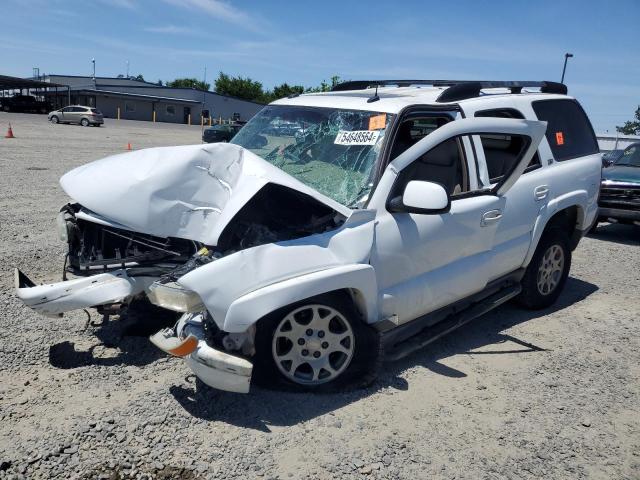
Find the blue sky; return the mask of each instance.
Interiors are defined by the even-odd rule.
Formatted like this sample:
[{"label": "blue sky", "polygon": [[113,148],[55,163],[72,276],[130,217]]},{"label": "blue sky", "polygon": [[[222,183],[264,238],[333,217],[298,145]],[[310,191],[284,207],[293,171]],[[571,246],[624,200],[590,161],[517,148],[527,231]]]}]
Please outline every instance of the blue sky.
[{"label": "blue sky", "polygon": [[560,80],[564,52],[574,52],[575,58],[570,59],[565,80],[571,93],[583,103],[597,131],[613,131],[615,126],[630,118],[640,101],[640,53],[638,43],[640,20],[640,0],[614,1],[453,1],[432,2],[407,0],[399,2],[355,1],[205,0],[1,0],[2,26],[0,33],[0,74],[30,76],[34,66],[44,73],[91,74],[91,57],[96,59],[96,75],[113,76],[125,73],[128,59],[131,74],[142,73],[147,81],[168,80],[181,76],[202,77],[206,65],[209,81],[219,72],[252,77],[268,87],[281,83],[315,85],[337,73],[344,79],[373,78],[422,78]]}]

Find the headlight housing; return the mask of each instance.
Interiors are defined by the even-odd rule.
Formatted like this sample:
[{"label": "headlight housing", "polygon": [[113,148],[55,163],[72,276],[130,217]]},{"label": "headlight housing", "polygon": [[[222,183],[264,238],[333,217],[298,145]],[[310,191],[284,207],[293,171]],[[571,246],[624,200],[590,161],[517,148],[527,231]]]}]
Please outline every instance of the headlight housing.
[{"label": "headlight housing", "polygon": [[155,282],[150,286],[147,295],[151,303],[170,310],[180,312],[195,312],[203,310],[205,308],[199,295],[195,292],[184,288],[175,282],[163,284]]},{"label": "headlight housing", "polygon": [[56,221],[57,230],[59,238],[63,242],[68,243],[69,237],[66,215],[66,211],[63,211],[58,214]]}]

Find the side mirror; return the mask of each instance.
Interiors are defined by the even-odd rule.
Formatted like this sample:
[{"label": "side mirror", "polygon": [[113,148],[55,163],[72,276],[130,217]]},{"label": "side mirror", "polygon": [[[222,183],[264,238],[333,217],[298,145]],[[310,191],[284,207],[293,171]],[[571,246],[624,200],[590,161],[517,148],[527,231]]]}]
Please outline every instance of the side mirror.
[{"label": "side mirror", "polygon": [[436,214],[445,213],[450,210],[450,198],[442,185],[431,182],[414,180],[409,182],[406,186],[402,196],[395,197],[390,200],[388,206],[389,211],[394,212],[425,214]]}]

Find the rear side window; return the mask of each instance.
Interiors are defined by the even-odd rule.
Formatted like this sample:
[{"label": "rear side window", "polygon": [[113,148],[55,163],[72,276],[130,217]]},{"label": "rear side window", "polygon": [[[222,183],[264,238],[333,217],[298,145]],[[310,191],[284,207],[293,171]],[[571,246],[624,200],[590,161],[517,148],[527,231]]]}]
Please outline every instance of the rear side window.
[{"label": "rear side window", "polygon": [[532,102],[532,107],[539,120],[548,122],[546,137],[556,161],[562,161],[599,152],[597,142],[591,125],[583,109],[575,100],[544,100]]},{"label": "rear side window", "polygon": [[[500,182],[507,174],[513,170],[518,160],[522,157],[523,151],[527,146],[526,143],[522,137],[509,135],[487,134],[480,136],[486,160],[488,173],[491,184]],[[534,158],[538,163],[527,168],[540,166],[537,154]]]},{"label": "rear side window", "polygon": [[[485,155],[489,177],[491,183],[496,183],[503,179],[505,174],[510,171],[516,162],[520,157],[522,146],[522,139],[518,137],[514,137],[507,135],[481,135],[480,137]],[[475,113],[475,117],[492,117],[501,118],[524,119],[524,115],[518,110],[509,108],[479,111]],[[527,173],[540,167],[541,165],[540,159],[537,150],[531,160],[524,173]]]}]

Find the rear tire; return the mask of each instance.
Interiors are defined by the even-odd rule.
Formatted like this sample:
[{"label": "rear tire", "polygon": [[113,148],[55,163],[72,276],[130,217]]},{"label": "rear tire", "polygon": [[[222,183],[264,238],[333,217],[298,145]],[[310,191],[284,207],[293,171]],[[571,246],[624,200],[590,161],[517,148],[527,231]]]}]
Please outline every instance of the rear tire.
[{"label": "rear tire", "polygon": [[365,387],[374,381],[382,357],[380,339],[374,329],[364,323],[349,297],[341,293],[330,293],[311,298],[283,308],[265,317],[258,322],[256,332],[253,382],[266,388],[300,391],[329,392]]},{"label": "rear tire", "polygon": [[552,229],[543,234],[522,280],[522,291],[517,298],[520,304],[529,309],[537,310],[548,307],[556,301],[563,289],[570,270],[571,260],[571,248],[566,234],[562,230]]},{"label": "rear tire", "polygon": [[82,118],[80,123],[82,127],[87,127],[91,124],[90,123],[86,118]]}]

